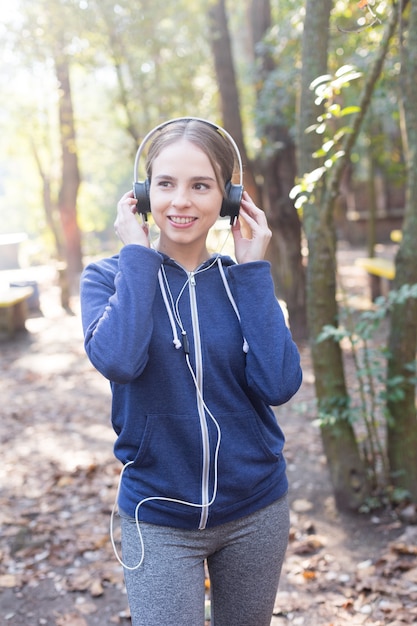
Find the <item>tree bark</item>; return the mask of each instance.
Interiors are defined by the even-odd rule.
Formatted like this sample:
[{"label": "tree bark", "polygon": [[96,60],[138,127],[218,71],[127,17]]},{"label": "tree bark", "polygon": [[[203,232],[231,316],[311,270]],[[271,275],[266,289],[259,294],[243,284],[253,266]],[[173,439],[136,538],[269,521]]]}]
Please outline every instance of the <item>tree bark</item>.
[{"label": "tree bark", "polygon": [[[409,492],[414,503],[417,503],[417,423],[415,397],[415,358],[417,346],[417,300],[412,298],[401,304],[395,304],[391,313],[387,376],[387,389],[390,381],[399,376],[402,381],[396,387],[401,389],[403,396],[400,400],[388,396],[387,407],[389,416],[387,427],[387,449],[392,481],[394,485]],[[408,148],[406,152],[408,173],[406,206],[403,227],[403,237],[396,259],[396,274],[393,286],[397,290],[404,284],[417,284],[417,108],[417,84],[415,79],[417,71],[417,0],[411,0],[408,30],[408,39],[403,56],[403,68],[405,83],[404,105]],[[406,367],[411,364],[412,370]]]},{"label": "tree bark", "polygon": [[[271,264],[272,275],[280,298],[286,301],[291,329],[295,340],[300,341],[308,337],[307,320],[305,270],[301,253],[301,223],[297,212],[289,195],[295,181],[296,167],[295,146],[288,129],[278,120],[278,116],[270,119],[262,130],[262,143],[275,147],[270,155],[264,159],[259,159],[257,166],[263,181],[261,190],[262,201],[272,233],[272,238],[266,255]],[[274,60],[264,48],[259,46],[271,27],[271,13],[270,0],[251,0],[249,20],[251,27],[252,49],[256,67],[257,82],[256,87],[258,102],[262,96],[263,88],[270,75],[275,69]]]},{"label": "tree bark", "polygon": [[82,259],[81,236],[77,218],[77,198],[80,181],[76,143],[76,138],[68,62],[64,55],[56,56],[55,63],[56,75],[60,87],[59,110],[59,120],[62,160],[62,176],[58,199],[58,204],[62,225],[63,239],[64,237],[67,269],[67,279],[71,293],[77,289],[78,283],[78,276],[82,269]]},{"label": "tree bark", "polygon": [[[370,492],[365,468],[360,455],[352,425],[349,419],[349,398],[346,387],[342,355],[340,345],[331,339],[318,344],[316,339],[326,324],[337,325],[338,313],[336,298],[336,276],[335,233],[332,211],[324,211],[322,205],[324,188],[316,188],[314,202],[304,203],[304,226],[308,241],[309,253],[307,279],[307,310],[319,414],[321,421],[321,433],[336,502],[339,509],[358,509]],[[299,172],[301,176],[318,167],[317,160],[312,158],[312,154],[320,147],[321,139],[316,133],[305,133],[305,129],[315,122],[321,110],[314,104],[314,95],[310,89],[311,82],[317,77],[326,73],[329,23],[332,0],[307,0],[302,53],[302,80],[298,134],[299,140]]]},{"label": "tree bark", "polygon": [[244,167],[244,186],[256,203],[259,203],[259,191],[255,179],[252,166],[246,150],[243,134],[243,129],[240,111],[240,104],[230,38],[225,4],[225,0],[217,0],[210,5],[208,12],[210,28],[210,42],[213,55],[215,71],[219,88],[220,103],[224,128],[232,135],[239,149]]},{"label": "tree bark", "polygon": [[301,243],[302,235],[300,219],[289,194],[294,185],[296,173],[296,164],[295,147],[291,139],[287,128],[271,125],[266,131],[269,141],[274,141],[282,147],[269,158],[262,168],[264,183],[262,188],[263,204],[272,233],[272,237],[267,253],[267,257],[271,264],[272,275],[280,298],[286,301],[292,334],[296,341],[305,340],[308,336],[307,312],[306,303],[306,272],[301,251]]},{"label": "tree bark", "polygon": [[58,258],[63,259],[65,255],[65,251],[62,239],[61,230],[56,216],[57,212],[57,205],[52,201],[51,183],[50,178],[44,168],[35,141],[31,138],[31,146],[35,161],[37,165],[38,171],[42,181],[42,196],[46,222],[52,233],[55,243]]}]

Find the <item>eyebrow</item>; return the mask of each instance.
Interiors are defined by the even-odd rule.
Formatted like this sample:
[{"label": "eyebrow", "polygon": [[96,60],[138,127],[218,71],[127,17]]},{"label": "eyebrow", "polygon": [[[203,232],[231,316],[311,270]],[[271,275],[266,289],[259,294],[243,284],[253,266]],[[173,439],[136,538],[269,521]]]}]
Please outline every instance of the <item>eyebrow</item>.
[{"label": "eyebrow", "polygon": [[[189,179],[191,182],[198,181],[205,181],[205,180],[209,181],[216,182],[215,178],[214,178],[210,176],[205,176],[201,175],[203,176],[194,176]],[[170,175],[165,175],[161,174],[154,177],[156,179],[161,179],[174,181],[177,179],[176,178]]]}]

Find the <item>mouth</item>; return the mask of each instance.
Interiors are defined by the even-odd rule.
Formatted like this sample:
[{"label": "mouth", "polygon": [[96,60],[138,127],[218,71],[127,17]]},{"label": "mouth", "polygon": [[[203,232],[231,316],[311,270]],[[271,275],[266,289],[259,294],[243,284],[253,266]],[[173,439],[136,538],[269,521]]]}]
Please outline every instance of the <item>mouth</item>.
[{"label": "mouth", "polygon": [[178,225],[187,225],[192,223],[198,219],[194,217],[182,216],[169,216],[168,218],[171,223]]}]

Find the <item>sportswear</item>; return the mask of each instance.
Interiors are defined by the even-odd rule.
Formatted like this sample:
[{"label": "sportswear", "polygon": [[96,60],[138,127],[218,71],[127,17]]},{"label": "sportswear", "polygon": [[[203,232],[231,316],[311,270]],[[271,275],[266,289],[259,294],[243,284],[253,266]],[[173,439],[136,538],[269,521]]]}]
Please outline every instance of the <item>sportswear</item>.
[{"label": "sportswear", "polygon": [[124,246],[118,255],[89,264],[82,274],[80,296],[86,352],[93,366],[110,381],[112,393],[112,424],[117,436],[114,448],[115,455],[125,466],[118,495],[120,508],[129,515],[150,523],[188,529],[207,528],[234,520],[257,511],[282,497],[288,489],[285,460],[283,456],[284,437],[271,406],[287,402],[299,388],[302,378],[299,355],[274,292],[269,262],[265,261],[236,264],[229,256],[215,256],[190,273],[171,258],[152,249],[133,244]]}]

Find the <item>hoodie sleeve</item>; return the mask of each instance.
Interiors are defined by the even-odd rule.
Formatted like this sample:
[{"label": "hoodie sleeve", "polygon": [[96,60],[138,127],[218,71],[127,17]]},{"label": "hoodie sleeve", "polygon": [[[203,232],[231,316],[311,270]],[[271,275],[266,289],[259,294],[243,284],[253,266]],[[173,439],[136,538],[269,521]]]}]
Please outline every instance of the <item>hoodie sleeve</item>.
[{"label": "hoodie sleeve", "polygon": [[121,249],[119,256],[86,266],[81,278],[80,292],[82,321],[85,339],[84,343],[87,354],[94,367],[104,376],[115,383],[127,383],[139,376],[146,364],[148,356],[148,348],[153,329],[152,311],[161,259],[158,253],[141,246],[127,245]]},{"label": "hoodie sleeve", "polygon": [[249,346],[246,364],[246,376],[249,387],[268,404],[277,406],[286,402],[297,392],[301,384],[302,376],[299,352],[288,328],[281,308],[275,295],[269,261],[259,261],[238,265],[234,265],[228,268],[228,281],[240,315],[242,332]]}]

